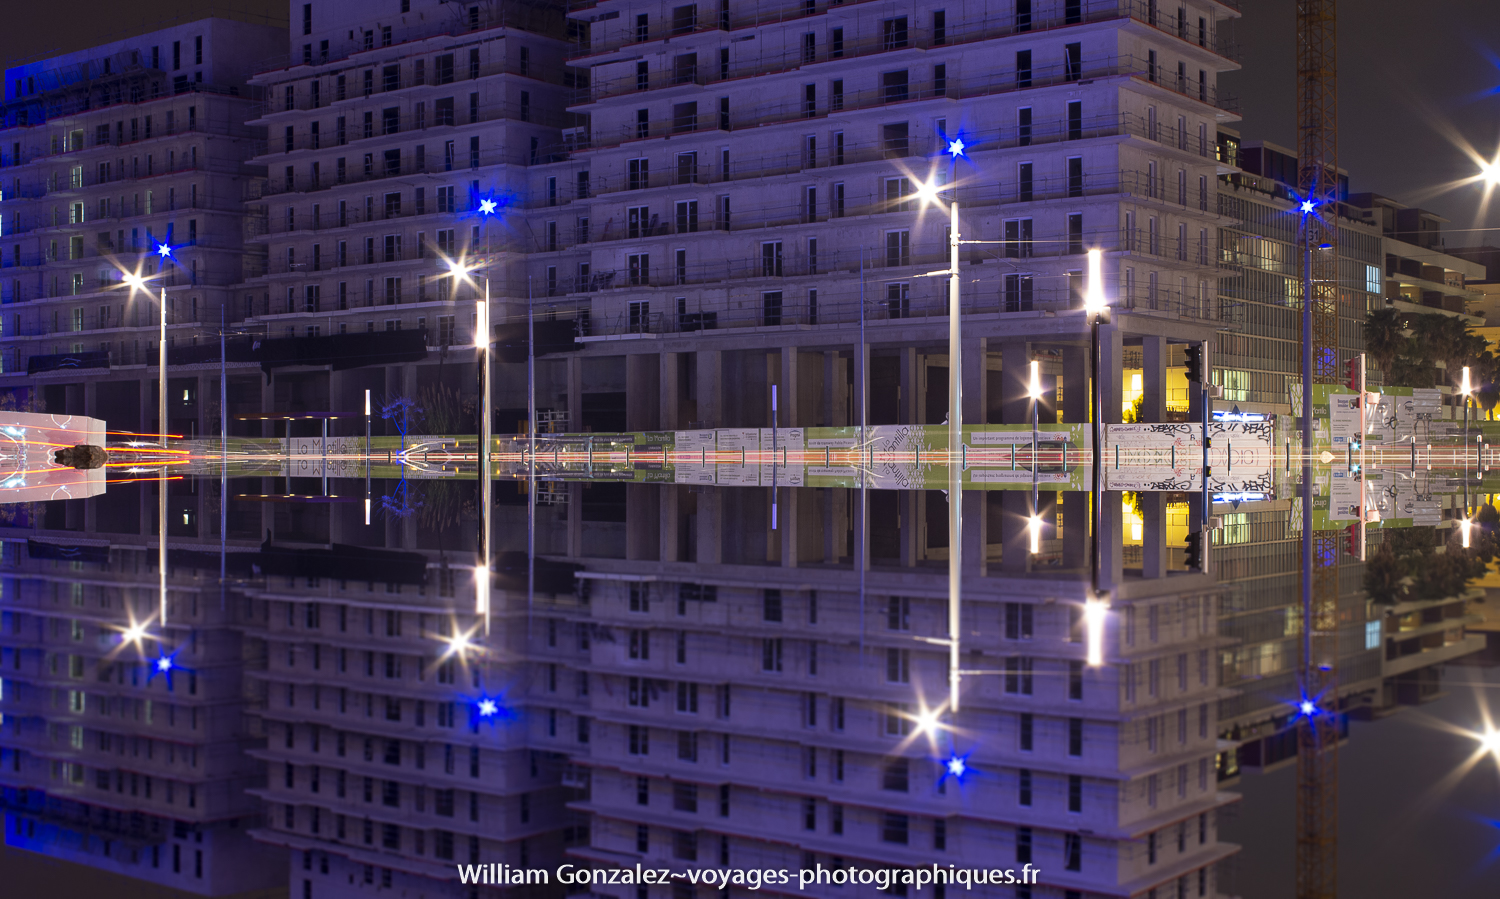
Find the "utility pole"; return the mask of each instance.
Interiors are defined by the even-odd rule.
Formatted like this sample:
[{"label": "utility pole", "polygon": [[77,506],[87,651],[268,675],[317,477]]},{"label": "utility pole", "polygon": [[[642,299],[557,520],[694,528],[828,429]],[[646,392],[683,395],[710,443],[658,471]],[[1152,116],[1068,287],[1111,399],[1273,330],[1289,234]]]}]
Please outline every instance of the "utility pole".
[{"label": "utility pole", "polygon": [[1339,712],[1337,673],[1338,651],[1338,531],[1313,532],[1314,385],[1338,383],[1338,207],[1335,0],[1297,0],[1298,158],[1304,264],[1303,280],[1302,465],[1302,571],[1303,637],[1299,673],[1297,799],[1297,899],[1337,899],[1337,748]]}]

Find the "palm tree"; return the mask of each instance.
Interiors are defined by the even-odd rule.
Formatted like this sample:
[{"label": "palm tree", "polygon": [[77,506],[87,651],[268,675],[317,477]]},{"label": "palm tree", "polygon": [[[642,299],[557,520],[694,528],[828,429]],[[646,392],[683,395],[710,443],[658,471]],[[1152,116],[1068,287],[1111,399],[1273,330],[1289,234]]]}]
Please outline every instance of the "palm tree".
[{"label": "palm tree", "polygon": [[1382,372],[1388,375],[1397,356],[1407,351],[1409,340],[1404,331],[1403,313],[1393,308],[1383,308],[1370,313],[1363,326],[1366,353]]}]

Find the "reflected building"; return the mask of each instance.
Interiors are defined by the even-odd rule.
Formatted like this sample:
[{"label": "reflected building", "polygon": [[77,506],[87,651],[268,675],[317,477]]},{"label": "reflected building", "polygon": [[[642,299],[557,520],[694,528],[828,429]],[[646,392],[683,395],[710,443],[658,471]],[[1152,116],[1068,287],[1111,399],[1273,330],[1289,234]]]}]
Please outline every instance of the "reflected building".
[{"label": "reflected building", "polygon": [[246,673],[264,663],[255,644],[245,639],[249,608],[220,586],[218,540],[206,541],[180,527],[206,510],[217,531],[217,499],[209,484],[171,482],[170,512],[175,522],[164,626],[154,533],[149,527],[157,509],[151,483],[115,483],[100,497],[9,508],[22,517],[8,520],[3,552],[3,619],[0,623],[3,698],[0,702],[0,793],[5,808],[5,844],[202,895],[218,897],[285,883],[286,857],[252,841],[249,834],[264,813],[260,802],[246,791],[264,781],[264,766],[250,754],[264,743],[252,721],[259,703],[247,686]]},{"label": "reflected building", "polygon": [[[1295,153],[1266,141],[1244,141],[1228,127],[1219,130],[1219,212],[1230,221],[1219,229],[1223,297],[1236,311],[1236,321],[1218,336],[1214,376],[1225,406],[1271,415],[1288,415],[1300,383],[1302,264]],[[1221,735],[1233,746],[1220,757],[1221,776],[1233,778],[1241,766],[1260,769],[1292,761],[1297,749],[1290,704],[1297,698],[1302,614],[1300,598],[1301,538],[1288,500],[1221,511],[1222,527],[1212,533],[1223,591],[1220,627],[1229,644],[1220,651],[1221,681],[1228,694],[1221,706]],[[1441,252],[1440,218],[1371,193],[1349,194],[1347,175],[1340,173],[1338,220],[1342,301],[1339,308],[1340,365],[1364,350],[1364,316],[1381,308],[1460,315],[1469,292],[1463,279],[1482,274],[1482,266]],[[1350,714],[1378,716],[1436,695],[1439,665],[1482,648],[1481,640],[1463,635],[1471,596],[1384,606],[1372,602],[1364,592],[1364,567],[1358,549],[1347,538],[1340,540],[1340,694]],[[1436,496],[1453,485],[1423,479],[1400,486],[1402,514],[1416,525],[1447,525],[1464,514],[1455,497]],[[1453,399],[1433,391],[1422,411],[1431,419],[1425,440],[1450,436],[1450,421],[1463,418]],[[1379,384],[1385,375],[1370,363],[1369,385]]]},{"label": "reflected building", "polygon": [[[3,167],[0,291],[6,306],[0,361],[6,374],[0,381],[18,408],[108,418],[114,430],[158,431],[151,366],[157,359],[160,288],[166,288],[167,341],[171,347],[195,345],[226,316],[233,322],[232,286],[242,280],[243,193],[254,172],[248,164],[260,134],[248,124],[255,91],[246,81],[257,62],[274,52],[286,34],[279,27],[208,18],[6,69],[0,121],[0,163]],[[211,389],[197,377],[185,371],[173,380],[168,427],[178,434],[199,434]],[[120,277],[125,271],[156,275],[150,297],[126,289]],[[159,254],[163,243],[172,248],[169,258]]]}]

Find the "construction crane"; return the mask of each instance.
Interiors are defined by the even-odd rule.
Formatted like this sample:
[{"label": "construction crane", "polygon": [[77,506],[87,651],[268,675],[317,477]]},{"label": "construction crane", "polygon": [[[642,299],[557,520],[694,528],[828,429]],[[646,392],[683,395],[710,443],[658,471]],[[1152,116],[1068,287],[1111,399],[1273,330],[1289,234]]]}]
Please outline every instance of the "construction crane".
[{"label": "construction crane", "polygon": [[1298,165],[1304,263],[1302,419],[1302,585],[1303,619],[1298,716],[1296,899],[1337,899],[1337,753],[1338,555],[1339,531],[1313,531],[1313,386],[1339,382],[1339,272],[1335,10],[1336,0],[1297,0]]}]

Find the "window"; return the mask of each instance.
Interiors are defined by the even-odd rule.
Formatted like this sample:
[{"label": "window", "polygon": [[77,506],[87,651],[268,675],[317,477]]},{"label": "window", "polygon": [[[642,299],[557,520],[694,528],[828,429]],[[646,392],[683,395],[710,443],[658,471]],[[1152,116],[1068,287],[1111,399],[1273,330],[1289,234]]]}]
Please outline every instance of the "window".
[{"label": "window", "polygon": [[903,229],[886,232],[886,265],[892,267],[910,265],[910,231]]},{"label": "window", "polygon": [[1081,157],[1072,157],[1067,160],[1068,168],[1068,197],[1082,197],[1084,192],[1083,161]]},{"label": "window", "polygon": [[1006,220],[1003,225],[1004,233],[1004,255],[1008,258],[1028,258],[1032,256],[1033,227],[1033,219],[1026,219]]},{"label": "window", "polygon": [[887,317],[894,319],[910,317],[909,298],[909,285],[903,281],[887,285],[886,296]]},{"label": "window", "polygon": [[1068,140],[1075,140],[1082,139],[1083,135],[1082,114],[1082,101],[1069,101],[1067,105],[1067,116]]},{"label": "window", "polygon": [[1033,695],[1033,672],[1034,662],[1031,657],[1006,657],[1004,664],[1004,691],[1009,694],[1028,695]]},{"label": "window", "polygon": [[910,683],[910,651],[893,647],[886,650],[886,682],[891,683]]},{"label": "window", "polygon": [[1018,739],[1019,749],[1023,751],[1034,751],[1034,718],[1032,713],[1020,713],[1019,718]]},{"label": "window", "polygon": [[887,626],[890,631],[910,631],[910,599],[906,597],[890,597],[887,602]]},{"label": "window", "polygon": [[1028,107],[1022,107],[1017,110],[1017,137],[1018,145],[1023,146],[1030,145],[1032,134],[1032,109]]},{"label": "window", "polygon": [[644,286],[649,285],[650,277],[649,253],[630,254],[627,258],[627,267],[629,283],[633,286]]},{"label": "window", "polygon": [[1017,827],[1015,844],[1016,852],[1016,863],[1024,865],[1032,862],[1032,828],[1023,826]]},{"label": "window", "polygon": [[1075,833],[1066,833],[1064,837],[1064,849],[1065,869],[1071,871],[1081,871],[1081,836]]},{"label": "window", "polygon": [[1073,756],[1081,756],[1083,751],[1083,719],[1075,717],[1067,719],[1069,723],[1068,744],[1068,755]]},{"label": "window", "polygon": [[909,760],[902,758],[887,760],[884,766],[882,777],[882,788],[890,791],[909,792],[910,769]]},{"label": "window", "polygon": [[767,326],[779,326],[782,322],[782,313],[783,293],[779,291],[768,291],[762,293],[763,317],[763,324]]},{"label": "window", "polygon": [[768,241],[761,244],[761,276],[766,277],[781,277],[783,272],[782,265],[782,241]]},{"label": "window", "polygon": [[1082,778],[1078,775],[1069,775],[1068,780],[1068,811],[1078,813],[1082,811]]},{"label": "window", "polygon": [[627,160],[627,185],[630,190],[644,189],[649,186],[649,162],[645,157]]},{"label": "window", "polygon": [[842,58],[844,55],[844,29],[841,27],[831,28],[829,33],[830,37],[829,40],[830,58]]},{"label": "window", "polygon": [[1032,85],[1032,50],[1021,50],[1016,52],[1015,63],[1016,77],[1016,88],[1026,88]]},{"label": "window", "polygon": [[906,47],[908,43],[908,18],[904,16],[882,20],[882,49],[887,51]]},{"label": "window", "polygon": [[908,70],[902,70],[882,73],[881,80],[883,102],[890,103],[908,100]]},{"label": "window", "polygon": [[910,179],[905,177],[885,178],[885,212],[911,211],[915,205],[915,194],[912,189]]},{"label": "window", "polygon": [[1027,311],[1033,310],[1033,276],[1028,274],[1005,274],[1004,279],[1004,296],[1005,308],[1006,312]]},{"label": "window", "polygon": [[780,673],[783,669],[783,638],[762,638],[762,671]]},{"label": "window", "polygon": [[1032,5],[1031,0],[1016,0],[1015,7],[1014,29],[1017,33],[1030,31],[1032,26]]},{"label": "window", "polygon": [[1065,81],[1078,81],[1081,76],[1081,43],[1070,43],[1065,45]]},{"label": "window", "polygon": [[1033,801],[1033,776],[1031,770],[1022,768],[1018,773],[1018,804],[1027,807],[1031,806]]},{"label": "window", "polygon": [[1080,254],[1084,253],[1083,242],[1083,213],[1072,213],[1067,216],[1068,238],[1067,253],[1072,254]]},{"label": "window", "polygon": [[897,123],[882,125],[882,146],[885,158],[894,158],[905,157],[908,153],[909,144],[908,123]]}]

